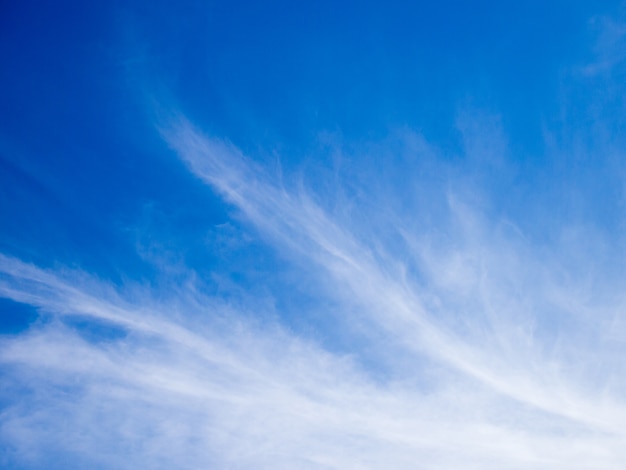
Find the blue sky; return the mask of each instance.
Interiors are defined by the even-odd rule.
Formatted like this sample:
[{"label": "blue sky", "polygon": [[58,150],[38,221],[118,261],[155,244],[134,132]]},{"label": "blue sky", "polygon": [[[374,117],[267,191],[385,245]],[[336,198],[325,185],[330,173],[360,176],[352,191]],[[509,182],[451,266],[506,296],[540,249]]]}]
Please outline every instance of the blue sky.
[{"label": "blue sky", "polygon": [[0,8],[0,334],[0,466],[9,469],[242,468],[619,469],[626,459],[626,326],[625,139],[626,5],[618,2],[246,2],[25,2],[4,3]]}]

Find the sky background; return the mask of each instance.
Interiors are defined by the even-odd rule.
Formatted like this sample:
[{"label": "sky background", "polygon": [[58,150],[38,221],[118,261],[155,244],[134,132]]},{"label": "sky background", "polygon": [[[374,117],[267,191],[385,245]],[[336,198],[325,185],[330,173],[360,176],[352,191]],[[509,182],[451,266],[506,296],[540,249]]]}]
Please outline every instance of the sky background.
[{"label": "sky background", "polygon": [[281,2],[221,1],[2,2],[0,10],[0,467],[10,469],[133,469],[137,468],[312,469],[621,469],[626,459],[626,153],[626,4],[612,1]]}]

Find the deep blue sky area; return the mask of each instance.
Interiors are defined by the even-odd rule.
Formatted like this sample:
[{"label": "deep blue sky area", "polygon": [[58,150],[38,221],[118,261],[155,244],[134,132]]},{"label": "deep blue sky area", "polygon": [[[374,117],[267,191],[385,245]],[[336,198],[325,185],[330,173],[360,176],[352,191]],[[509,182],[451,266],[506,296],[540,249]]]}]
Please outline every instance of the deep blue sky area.
[{"label": "deep blue sky area", "polygon": [[207,228],[227,221],[227,209],[189,177],[163,144],[154,126],[164,108],[174,104],[212,134],[227,138],[251,155],[271,160],[278,151],[284,167],[296,166],[314,148],[321,132],[337,133],[348,141],[381,139],[396,128],[416,129],[443,149],[445,158],[456,159],[463,153],[456,118],[463,107],[499,114],[521,175],[512,191],[513,198],[528,198],[537,179],[571,171],[546,157],[544,127],[547,123],[563,129],[585,123],[588,95],[575,100],[580,109],[563,110],[563,95],[578,93],[570,88],[569,69],[590,60],[594,32],[589,19],[617,9],[612,2],[309,2],[238,2],[185,2],[174,7],[168,2],[15,2],[2,5],[0,120],[0,209],[2,250],[48,265],[56,262],[89,266],[106,277],[152,277],[150,267],[137,257],[137,245],[153,242],[135,234],[162,214],[171,229],[157,244],[177,239],[208,264],[193,245]]},{"label": "deep blue sky area", "polygon": [[609,2],[245,2],[184,2],[173,7],[170,2],[26,2],[3,3],[0,33],[0,189],[0,249],[46,265],[57,263],[83,266],[118,281],[123,276],[152,279],[152,267],[137,255],[137,246],[166,250],[169,246],[185,246],[187,262],[211,263],[201,239],[207,229],[228,220],[228,209],[187,175],[179,163],[172,159],[154,127],[165,107],[175,104],[210,133],[227,138],[252,155],[271,160],[279,151],[282,166],[296,166],[315,146],[321,132],[337,133],[349,141],[381,139],[395,128],[412,128],[438,144],[452,160],[461,155],[459,130],[454,124],[462,107],[500,113],[519,166],[543,170],[544,148],[542,123],[562,116],[563,71],[588,59],[593,32],[588,19],[616,8]]},{"label": "deep blue sky area", "polygon": [[[187,2],[173,9],[167,2],[119,2],[88,4],[80,2],[16,2],[2,6],[1,77],[3,174],[11,174],[10,182],[32,178],[15,186],[33,185],[32,194],[19,196],[20,189],[5,185],[6,199],[33,198],[23,203],[39,215],[75,211],[93,228],[76,228],[70,236],[80,240],[82,229],[96,235],[98,222],[122,215],[135,216],[127,201],[153,197],[169,170],[151,127],[145,103],[163,90],[175,97],[183,109],[215,133],[226,136],[244,148],[287,146],[303,153],[322,130],[337,131],[350,138],[383,136],[392,126],[410,126],[435,139],[454,142],[454,119],[460,102],[504,113],[510,138],[532,157],[541,152],[539,117],[558,113],[561,67],[587,59],[588,17],[608,11],[609,2],[460,2],[380,2],[318,2],[307,4],[288,2]],[[3,212],[22,205],[4,201]],[[49,227],[47,236],[55,236],[55,228]]]}]

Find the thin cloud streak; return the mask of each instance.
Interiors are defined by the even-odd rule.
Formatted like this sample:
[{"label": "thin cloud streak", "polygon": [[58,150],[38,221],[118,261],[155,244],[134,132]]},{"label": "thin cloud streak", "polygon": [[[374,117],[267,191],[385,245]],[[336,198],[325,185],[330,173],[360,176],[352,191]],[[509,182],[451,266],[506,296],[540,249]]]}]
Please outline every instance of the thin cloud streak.
[{"label": "thin cloud streak", "polygon": [[[419,461],[422,468],[541,468],[547,465],[592,468],[602,461],[608,469],[623,454],[620,437],[590,432],[552,417],[529,412],[460,378],[438,389],[437,394],[425,394],[400,382],[383,384],[370,381],[364,371],[347,359],[333,356],[276,328],[250,328],[231,310],[220,331],[206,330],[198,323],[195,332],[163,319],[172,314],[168,306],[135,294],[136,304],[129,304],[122,294],[80,273],[45,271],[4,255],[0,260],[1,295],[33,304],[46,311],[110,321],[128,332],[122,339],[93,342],[59,321],[41,325],[25,335],[2,339],[1,356],[4,367],[18,367],[7,376],[33,390],[27,408],[18,401],[3,411],[1,432],[36,469],[42,466],[49,450],[79,456],[85,464],[131,468],[142,462],[161,469],[175,462],[178,468],[218,467],[293,468],[368,468],[388,465],[409,469]],[[214,304],[211,298],[177,299],[174,308],[194,308]],[[52,437],[61,431],[66,438],[61,444]],[[577,451],[563,455],[575,442]],[[121,442],[139,446],[128,450]]]},{"label": "thin cloud streak", "polygon": [[[75,468],[172,468],[414,468],[418,461],[421,468],[619,468],[625,457],[622,345],[614,329],[620,326],[619,297],[596,299],[578,278],[564,275],[560,259],[541,256],[511,221],[495,224],[464,201],[453,184],[439,194],[448,214],[424,227],[401,216],[392,205],[371,217],[394,235],[387,238],[342,210],[328,211],[320,194],[277,183],[264,168],[250,161],[234,145],[207,138],[181,117],[162,134],[192,172],[233,204],[270,244],[314,277],[333,280],[318,292],[337,304],[345,318],[330,322],[343,328],[359,325],[345,334],[364,336],[359,346],[346,348],[349,355],[327,352],[312,336],[306,339],[270,321],[260,305],[250,312],[206,293],[193,272],[177,266],[177,278],[166,286],[111,285],[78,270],[40,268],[0,253],[0,296],[36,307],[44,315],[29,331],[0,339],[0,362],[6,384],[0,434],[11,449],[2,464],[44,469],[50,456],[75,462]],[[371,356],[398,352],[398,360],[382,379],[362,362],[364,342]],[[99,335],[98,327],[113,333]]]},{"label": "thin cloud streak", "polygon": [[[424,353],[482,382],[496,391],[528,405],[610,432],[621,434],[626,420],[622,401],[605,395],[587,393],[560,371],[566,367],[558,362],[558,356],[547,357],[541,353],[541,338],[526,330],[527,326],[512,317],[522,315],[521,321],[533,321],[533,316],[550,312],[534,312],[517,303],[515,297],[491,276],[490,270],[498,271],[498,264],[516,256],[504,240],[478,240],[479,246],[468,245],[467,252],[433,253],[413,239],[413,252],[429,269],[429,280],[442,296],[455,297],[453,290],[445,290],[446,275],[456,275],[466,269],[463,258],[473,258],[483,265],[479,270],[455,281],[472,290],[473,276],[480,278],[478,307],[484,310],[473,312],[468,323],[485,319],[487,331],[474,336],[470,330],[460,336],[450,324],[441,323],[436,311],[430,311],[420,297],[420,286],[394,276],[388,265],[378,262],[371,248],[360,243],[339,221],[333,220],[304,191],[292,192],[274,183],[264,171],[254,166],[234,146],[204,136],[184,119],[180,119],[163,135],[195,174],[222,194],[279,247],[286,247],[311,261],[321,269],[349,288],[355,303],[363,307],[360,312],[368,316],[372,328],[383,328],[390,340],[417,354]],[[481,235],[472,232],[476,223],[469,208],[455,202],[453,195],[449,202],[450,211],[461,224],[460,242],[469,237]],[[512,297],[505,311],[492,311],[489,304],[499,296]],[[537,264],[535,268],[543,275],[551,267]],[[546,296],[541,290],[528,294]],[[500,243],[490,249],[487,243]],[[530,258],[525,263],[537,263]],[[453,261],[455,254],[462,258]],[[547,305],[554,309],[559,305]]]}]

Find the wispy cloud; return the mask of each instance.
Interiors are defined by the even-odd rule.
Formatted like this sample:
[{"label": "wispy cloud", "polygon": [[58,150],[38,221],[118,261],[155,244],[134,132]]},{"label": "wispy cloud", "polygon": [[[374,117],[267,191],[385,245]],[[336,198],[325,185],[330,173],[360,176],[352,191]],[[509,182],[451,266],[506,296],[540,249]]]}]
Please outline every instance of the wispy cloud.
[{"label": "wispy cloud", "polygon": [[[4,463],[42,469],[50,459],[73,462],[70,467],[134,468],[138,466],[190,468],[414,468],[418,461],[420,468],[617,468],[624,459],[626,414],[622,358],[624,345],[616,331],[624,325],[619,313],[623,299],[608,295],[568,268],[549,246],[535,246],[511,220],[490,218],[470,203],[473,185],[445,164],[435,164],[435,173],[447,174],[443,186],[426,192],[433,198],[425,206],[382,204],[362,218],[307,187],[303,179],[277,178],[226,141],[208,138],[182,117],[162,129],[163,136],[193,173],[236,207],[263,239],[312,278],[319,278],[317,294],[335,303],[344,318],[329,317],[327,323],[360,340],[345,346],[343,354],[325,350],[314,334],[305,338],[261,315],[264,305],[250,315],[244,308],[207,294],[192,272],[164,287],[129,285],[119,288],[79,271],[40,268],[9,256],[0,255],[0,295],[36,307],[47,316],[23,334],[3,338],[0,345],[5,388],[0,433],[9,447]],[[410,151],[437,153],[423,139],[410,133],[402,136]],[[385,183],[379,180],[363,198],[390,201]],[[380,376],[363,359],[373,356],[387,373]],[[428,174],[412,183],[429,187]],[[436,205],[436,219],[427,213]]]},{"label": "wispy cloud", "polygon": [[594,49],[594,60],[582,68],[582,73],[587,76],[610,75],[623,63],[626,56],[625,48],[626,32],[626,25],[622,19],[624,18],[607,16],[597,16],[591,19],[592,30],[596,33],[596,41]]},{"label": "wispy cloud", "polygon": [[[272,182],[266,174],[256,172],[236,148],[204,137],[183,119],[175,124],[167,139],[194,173],[221,192],[280,247],[289,247],[304,256],[318,268],[321,276],[330,275],[348,289],[350,300],[361,307],[359,314],[367,317],[371,328],[381,328],[391,341],[416,354],[423,353],[481,381],[500,393],[550,412],[614,431],[621,428],[625,416],[614,403],[586,395],[560,373],[560,361],[577,349],[579,338],[554,338],[560,334],[560,314],[575,328],[586,328],[585,319],[562,300],[570,295],[555,279],[559,266],[534,259],[531,249],[515,234],[512,241],[503,233],[488,233],[493,229],[450,191],[445,195],[452,223],[445,227],[426,227],[446,230],[448,241],[443,243],[424,234],[424,229],[413,225],[419,232],[411,232],[392,215],[386,222],[408,242],[405,249],[381,245],[377,239],[362,240],[369,235],[360,230],[359,236],[332,218],[301,188],[296,192]],[[406,275],[406,259],[414,259],[425,277],[421,283]],[[598,332],[591,347],[601,347],[604,337]],[[580,372],[590,372],[582,366]]]},{"label": "wispy cloud", "polygon": [[[591,6],[564,14],[556,8],[446,8],[400,5],[354,12],[316,5],[314,12],[257,10],[244,14],[226,4],[209,9],[195,4],[173,7],[55,11],[34,16],[17,8],[1,52],[16,69],[0,75],[8,110],[0,136],[7,172],[0,177],[0,315],[7,315],[0,338],[0,467],[10,469],[88,468],[279,469],[623,469],[626,461],[626,284],[624,276],[624,79],[626,23],[619,15],[596,15],[590,24],[593,45],[586,49],[580,28]],[[466,96],[454,119],[451,101]],[[273,145],[271,165],[259,155]],[[150,118],[132,107],[152,105]],[[86,18],[81,28],[69,23],[75,17]],[[323,130],[316,144],[309,137]],[[82,45],[98,45],[90,54]]]},{"label": "wispy cloud", "polygon": [[[383,383],[368,378],[368,372],[349,358],[335,356],[274,326],[247,325],[235,311],[188,288],[179,290],[168,302],[152,300],[143,290],[116,292],[109,286],[79,273],[46,271],[5,256],[0,259],[3,295],[62,315],[61,319],[41,324],[26,334],[2,341],[2,364],[8,387],[25,388],[29,393],[11,401],[2,414],[2,436],[13,447],[16,458],[34,468],[43,468],[50,459],[72,459],[77,468],[83,465],[122,468],[138,466],[192,468],[215,466],[219,468],[367,468],[389,466],[409,469],[419,461],[422,468],[541,468],[545,467],[594,468],[602,461],[608,469],[623,456],[621,434],[602,432],[518,405],[463,377],[443,374],[435,392],[422,392],[411,376]],[[95,341],[62,319],[70,316],[102,321],[122,330],[124,334]],[[196,318],[187,327],[175,320],[181,312]]]}]

